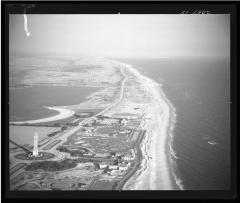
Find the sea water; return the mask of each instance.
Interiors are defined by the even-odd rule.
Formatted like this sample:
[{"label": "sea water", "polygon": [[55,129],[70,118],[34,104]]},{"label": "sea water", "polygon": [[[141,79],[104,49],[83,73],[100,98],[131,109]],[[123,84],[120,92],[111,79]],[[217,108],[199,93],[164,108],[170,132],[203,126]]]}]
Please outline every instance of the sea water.
[{"label": "sea water", "polygon": [[140,71],[143,74],[162,84],[162,88],[167,97],[176,109],[176,122],[172,131],[173,137],[169,152],[175,164],[173,166],[175,179],[180,188],[187,190],[224,190],[230,188],[230,63],[229,59],[221,58],[166,58],[162,59],[116,59],[129,64]]},{"label": "sea water", "polygon": [[9,121],[19,121],[32,120],[39,119],[52,116],[59,114],[57,111],[49,110],[43,106],[66,106],[78,104],[84,101],[87,96],[100,89],[97,87],[75,86],[65,86],[43,85],[37,85],[33,86],[14,88],[10,87],[9,92]]}]

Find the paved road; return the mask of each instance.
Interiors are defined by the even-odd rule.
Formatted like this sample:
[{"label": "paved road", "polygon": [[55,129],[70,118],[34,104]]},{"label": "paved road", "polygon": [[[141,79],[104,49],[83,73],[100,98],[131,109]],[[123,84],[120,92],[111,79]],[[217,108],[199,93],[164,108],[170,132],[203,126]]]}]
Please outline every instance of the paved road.
[{"label": "paved road", "polygon": [[126,82],[128,78],[129,77],[125,74],[123,69],[125,68],[121,65],[120,72],[121,70],[121,74],[125,77],[124,78],[121,82],[120,94],[119,99],[109,106],[99,113],[99,114],[103,114],[110,109],[120,103],[123,97],[124,91],[124,87]]}]

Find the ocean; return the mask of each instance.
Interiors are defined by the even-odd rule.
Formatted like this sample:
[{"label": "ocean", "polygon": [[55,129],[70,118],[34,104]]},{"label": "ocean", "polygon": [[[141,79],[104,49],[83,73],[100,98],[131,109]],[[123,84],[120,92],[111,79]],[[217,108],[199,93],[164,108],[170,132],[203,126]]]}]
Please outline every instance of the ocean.
[{"label": "ocean", "polygon": [[53,116],[58,114],[58,112],[43,107],[46,106],[66,106],[78,104],[84,101],[88,95],[100,89],[97,87],[73,86],[64,86],[42,85],[37,85],[33,86],[15,88],[9,87],[9,121],[18,121],[33,120]]},{"label": "ocean", "polygon": [[161,84],[164,92],[176,110],[176,122],[173,131],[173,140],[171,145],[175,155],[170,158],[174,160],[174,173],[184,190],[226,190],[230,188],[230,99],[230,60],[222,58],[173,58],[151,59],[121,59],[116,60],[127,63],[139,70],[139,72]]}]

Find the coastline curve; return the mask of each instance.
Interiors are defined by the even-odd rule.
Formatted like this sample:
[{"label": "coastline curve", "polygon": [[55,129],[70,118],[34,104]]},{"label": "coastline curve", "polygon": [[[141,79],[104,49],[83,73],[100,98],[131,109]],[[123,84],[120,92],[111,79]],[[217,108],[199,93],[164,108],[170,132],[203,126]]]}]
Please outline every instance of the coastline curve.
[{"label": "coastline curve", "polygon": [[11,124],[33,124],[47,122],[59,120],[63,119],[68,118],[74,115],[75,112],[72,110],[62,107],[56,107],[58,106],[51,107],[45,106],[45,108],[47,108],[51,110],[58,111],[58,114],[53,116],[39,119],[33,120],[24,121],[20,121],[8,122]]}]

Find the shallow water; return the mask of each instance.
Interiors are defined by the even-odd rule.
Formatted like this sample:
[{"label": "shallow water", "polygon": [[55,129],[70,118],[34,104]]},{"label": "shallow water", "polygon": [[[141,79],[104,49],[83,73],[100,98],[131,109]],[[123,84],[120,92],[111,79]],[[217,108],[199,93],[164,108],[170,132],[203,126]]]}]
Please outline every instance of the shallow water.
[{"label": "shallow water", "polygon": [[43,106],[62,106],[73,105],[78,104],[84,101],[88,95],[100,89],[96,87],[71,86],[62,86],[38,85],[36,86],[27,87],[21,88],[10,88],[10,94],[9,111],[10,121],[14,121],[33,120],[47,117],[57,115],[58,113],[57,111],[49,110]]}]

